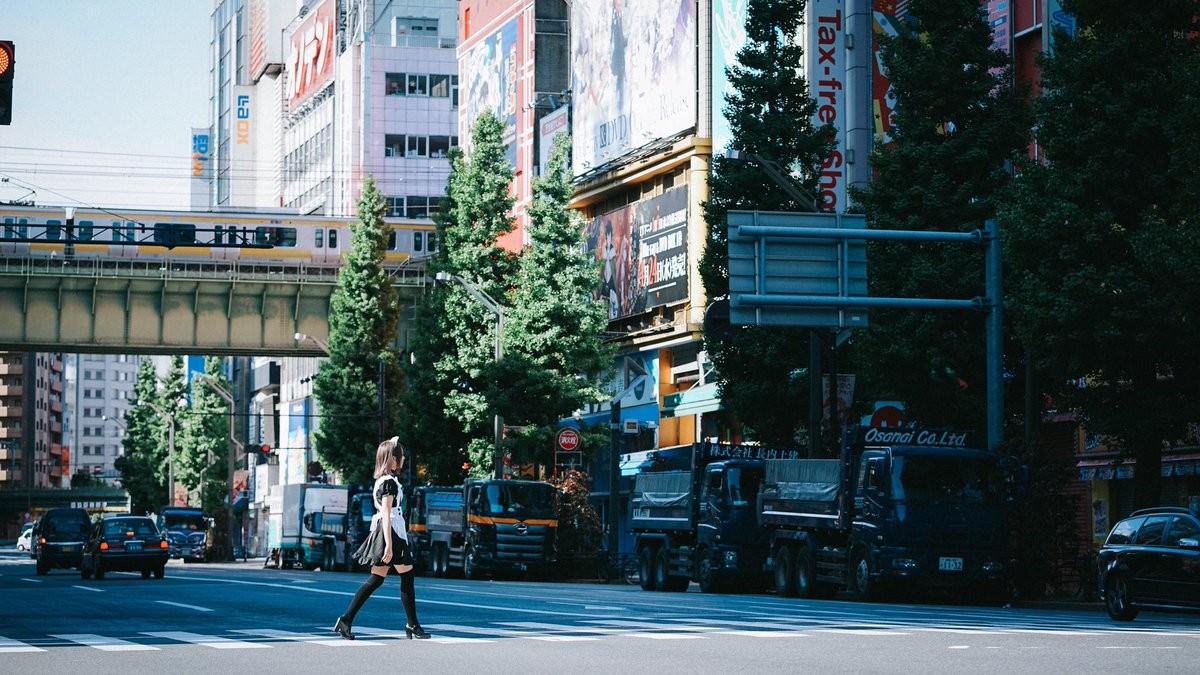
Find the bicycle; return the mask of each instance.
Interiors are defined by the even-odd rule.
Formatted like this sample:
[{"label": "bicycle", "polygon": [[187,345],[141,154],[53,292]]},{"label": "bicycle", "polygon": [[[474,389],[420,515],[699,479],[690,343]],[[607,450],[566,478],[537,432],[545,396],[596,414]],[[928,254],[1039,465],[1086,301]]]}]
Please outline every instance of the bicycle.
[{"label": "bicycle", "polygon": [[607,583],[618,580],[630,585],[640,584],[640,569],[636,556],[627,554],[618,556],[614,556],[607,554],[602,554],[599,559],[600,567],[598,577]]}]

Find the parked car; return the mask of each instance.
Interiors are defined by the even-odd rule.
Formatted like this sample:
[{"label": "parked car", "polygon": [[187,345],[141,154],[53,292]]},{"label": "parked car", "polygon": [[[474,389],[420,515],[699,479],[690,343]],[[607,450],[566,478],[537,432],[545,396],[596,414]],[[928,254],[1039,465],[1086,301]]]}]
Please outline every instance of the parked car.
[{"label": "parked car", "polygon": [[19,551],[30,551],[32,547],[32,537],[33,523],[27,523],[23,528],[16,544],[16,549]]},{"label": "parked car", "polygon": [[89,579],[94,575],[97,580],[102,580],[108,571],[140,571],[143,578],[149,578],[152,573],[158,580],[165,576],[165,566],[169,558],[168,542],[150,517],[121,515],[107,517],[95,524],[85,545],[80,568],[82,579]]},{"label": "parked car", "polygon": [[185,562],[206,562],[210,556],[212,544],[212,518],[199,508],[181,507],[164,507],[160,510],[157,523],[158,527],[168,539],[170,558],[181,558]]},{"label": "parked car", "polygon": [[1129,621],[1135,618],[1141,609],[1180,610],[1200,611],[1200,518],[1189,510],[1180,508],[1156,507],[1137,511],[1114,526],[1099,553],[1101,593],[1109,614],[1114,620]]},{"label": "parked car", "polygon": [[87,512],[80,508],[55,508],[47,511],[34,527],[32,536],[34,541],[33,556],[36,560],[36,570],[38,575],[46,575],[50,569],[79,567],[84,542],[91,528],[91,520]]}]

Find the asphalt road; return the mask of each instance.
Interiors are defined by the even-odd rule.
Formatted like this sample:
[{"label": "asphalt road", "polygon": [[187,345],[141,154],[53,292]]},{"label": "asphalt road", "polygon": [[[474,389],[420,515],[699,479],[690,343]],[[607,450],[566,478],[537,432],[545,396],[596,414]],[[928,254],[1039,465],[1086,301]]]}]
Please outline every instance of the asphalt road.
[{"label": "asphalt road", "polygon": [[1193,673],[1200,662],[1200,615],[1144,613],[1135,623],[1116,624],[1094,605],[1071,610],[1046,606],[1009,608],[794,600],[766,594],[705,595],[694,586],[685,594],[645,593],[637,586],[417,579],[418,609],[432,640],[406,641],[397,579],[389,579],[361,611],[354,627],[361,639],[345,642],[329,631],[365,575],[262,569],[259,562],[195,565],[170,563],[165,580],[142,580],[138,574],[111,574],[104,581],[82,580],[76,571],[59,570],[39,578],[26,554],[0,553],[0,673],[254,672],[323,673],[385,669],[485,673],[806,673],[956,673],[965,672],[1048,673]]}]

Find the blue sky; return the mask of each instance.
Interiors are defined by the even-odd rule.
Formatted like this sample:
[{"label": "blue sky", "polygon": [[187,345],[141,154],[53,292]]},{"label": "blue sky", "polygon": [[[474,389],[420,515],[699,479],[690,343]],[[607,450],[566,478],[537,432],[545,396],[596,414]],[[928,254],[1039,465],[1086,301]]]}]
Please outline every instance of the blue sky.
[{"label": "blue sky", "polygon": [[186,209],[189,204],[188,167],[190,156],[190,128],[208,126],[211,0],[0,0],[0,38],[15,42],[16,60],[12,126],[0,126],[0,181],[0,201],[31,198],[39,205],[90,205],[127,208]]}]

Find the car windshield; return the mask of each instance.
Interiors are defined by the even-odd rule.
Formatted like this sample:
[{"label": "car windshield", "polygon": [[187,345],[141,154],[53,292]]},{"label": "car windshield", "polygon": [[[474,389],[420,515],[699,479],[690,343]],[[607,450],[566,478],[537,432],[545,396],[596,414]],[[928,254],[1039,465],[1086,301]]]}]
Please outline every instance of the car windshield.
[{"label": "car windshield", "polygon": [[150,519],[112,519],[104,521],[104,536],[111,537],[131,536],[152,536],[156,534],[154,526]]},{"label": "car windshield", "polygon": [[518,514],[524,517],[534,516],[555,517],[554,487],[548,484],[492,483],[487,486],[487,497],[488,511],[493,514]]},{"label": "car windshield", "polygon": [[75,535],[82,536],[86,535],[90,527],[90,522],[79,518],[53,518],[47,520],[42,526],[42,535]]},{"label": "car windshield", "polygon": [[954,457],[942,455],[895,455],[892,460],[892,497],[897,501],[913,504],[997,504],[1002,501],[1003,489],[1003,477],[997,461],[991,457]]},{"label": "car windshield", "polygon": [[168,514],[163,515],[163,528],[169,530],[179,530],[202,531],[206,529],[207,525],[204,516],[197,514]]},{"label": "car windshield", "polygon": [[728,472],[729,494],[730,501],[733,506],[743,506],[756,503],[760,483],[762,476],[762,470],[744,469],[737,467],[731,467]]}]

